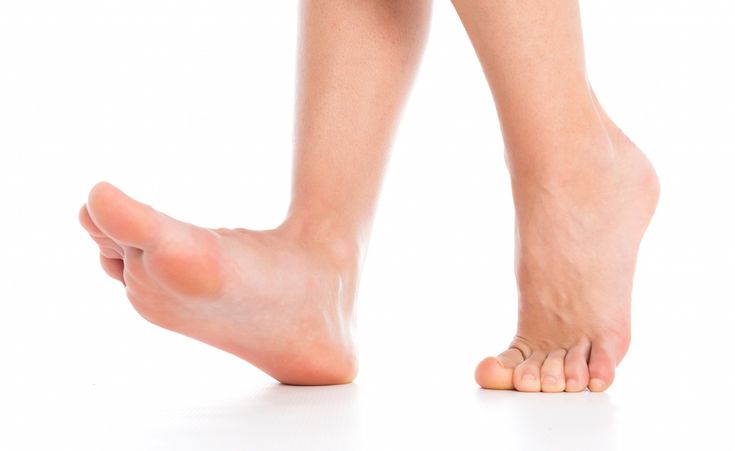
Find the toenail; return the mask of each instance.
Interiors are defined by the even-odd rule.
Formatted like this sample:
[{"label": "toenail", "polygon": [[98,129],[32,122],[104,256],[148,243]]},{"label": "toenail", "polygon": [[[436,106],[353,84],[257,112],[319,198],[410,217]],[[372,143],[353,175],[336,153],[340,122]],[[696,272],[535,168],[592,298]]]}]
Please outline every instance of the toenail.
[{"label": "toenail", "polygon": [[596,389],[601,389],[604,385],[604,381],[603,381],[600,379],[595,378],[590,381],[590,387]]},{"label": "toenail", "polygon": [[533,374],[527,374],[523,376],[522,380],[525,382],[535,382],[536,378]]},{"label": "toenail", "polygon": [[557,383],[557,381],[556,377],[550,376],[546,376],[543,378],[543,382],[547,384],[551,384],[552,385]]},{"label": "toenail", "polygon": [[567,387],[576,387],[578,383],[576,379],[568,379],[566,383]]}]

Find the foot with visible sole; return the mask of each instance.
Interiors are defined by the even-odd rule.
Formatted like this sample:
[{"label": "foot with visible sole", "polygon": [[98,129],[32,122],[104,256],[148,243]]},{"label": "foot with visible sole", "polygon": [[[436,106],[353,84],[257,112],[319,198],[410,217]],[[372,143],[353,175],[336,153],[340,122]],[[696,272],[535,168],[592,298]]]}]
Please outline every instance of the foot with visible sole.
[{"label": "foot with visible sole", "polygon": [[516,270],[519,298],[517,334],[506,351],[481,361],[475,372],[476,382],[484,388],[507,389],[529,392],[576,392],[586,389],[597,392],[606,390],[613,381],[615,369],[626,353],[630,342],[630,311],[632,282],[639,244],[656,207],[659,189],[656,174],[647,158],[599,109],[603,131],[585,141],[605,157],[587,161],[583,155],[594,153],[585,149],[573,158],[560,159],[558,166],[545,162],[543,170],[512,174],[516,221]]},{"label": "foot with visible sole", "polygon": [[130,198],[110,184],[100,183],[91,190],[87,204],[80,211],[80,222],[100,248],[102,265],[107,274],[124,283],[128,297],[134,308],[150,322],[209,344],[241,357],[283,383],[301,385],[347,384],[355,377],[357,369],[355,351],[352,339],[354,299],[358,266],[343,242],[336,246],[308,239],[298,228],[285,225],[274,230],[260,231],[200,228],[174,219]]}]

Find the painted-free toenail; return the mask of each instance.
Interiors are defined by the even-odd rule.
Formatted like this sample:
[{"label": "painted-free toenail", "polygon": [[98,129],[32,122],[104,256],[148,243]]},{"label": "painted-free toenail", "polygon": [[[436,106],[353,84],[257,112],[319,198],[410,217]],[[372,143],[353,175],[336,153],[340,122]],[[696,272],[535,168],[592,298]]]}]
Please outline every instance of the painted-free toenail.
[{"label": "painted-free toenail", "polygon": [[590,383],[590,387],[596,389],[601,389],[605,384],[603,383],[605,382],[600,379],[599,379],[593,378],[595,379],[591,379]]},{"label": "painted-free toenail", "polygon": [[535,382],[536,378],[533,374],[527,374],[523,376],[522,380],[525,382]]},{"label": "painted-free toenail", "polygon": [[566,383],[567,387],[576,387],[578,383],[576,379],[568,379]]},{"label": "painted-free toenail", "polygon": [[547,384],[553,385],[557,383],[557,381],[556,377],[550,376],[546,376],[543,378],[543,382]]}]

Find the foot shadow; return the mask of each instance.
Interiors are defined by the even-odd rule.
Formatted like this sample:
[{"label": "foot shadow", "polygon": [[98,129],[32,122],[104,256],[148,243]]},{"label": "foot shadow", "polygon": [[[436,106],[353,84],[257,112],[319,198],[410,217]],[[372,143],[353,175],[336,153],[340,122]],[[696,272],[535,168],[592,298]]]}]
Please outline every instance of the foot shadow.
[{"label": "foot shadow", "polygon": [[240,400],[205,406],[177,410],[169,413],[171,427],[157,431],[155,439],[156,444],[167,445],[162,448],[171,449],[172,441],[176,444],[175,449],[234,449],[281,450],[288,449],[311,450],[350,450],[359,448],[358,403],[358,388],[353,384],[336,386],[322,386],[310,387],[279,385],[268,386]]},{"label": "foot shadow", "polygon": [[582,392],[578,393],[524,393],[512,391],[478,389],[477,398],[482,412],[487,414],[486,421],[489,429],[497,429],[507,436],[513,448],[522,450],[553,449],[581,450],[594,449],[599,451],[618,449],[616,442],[617,410],[607,393]]}]

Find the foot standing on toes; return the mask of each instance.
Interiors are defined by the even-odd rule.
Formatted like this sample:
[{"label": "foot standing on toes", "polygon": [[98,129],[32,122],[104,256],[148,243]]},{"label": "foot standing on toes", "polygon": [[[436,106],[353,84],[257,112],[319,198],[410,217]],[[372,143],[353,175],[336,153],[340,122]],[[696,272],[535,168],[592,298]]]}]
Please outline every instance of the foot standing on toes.
[{"label": "foot standing on toes", "polygon": [[615,368],[627,351],[630,338],[630,302],[633,275],[638,247],[658,200],[658,182],[654,170],[644,155],[615,125],[601,107],[587,81],[577,0],[533,0],[520,3],[495,0],[454,0],[454,4],[473,43],[494,95],[506,146],[506,159],[511,177],[516,217],[516,274],[518,290],[518,330],[507,351],[481,361],[476,370],[476,383],[485,388],[552,392],[589,390],[604,391],[613,381]]}]

